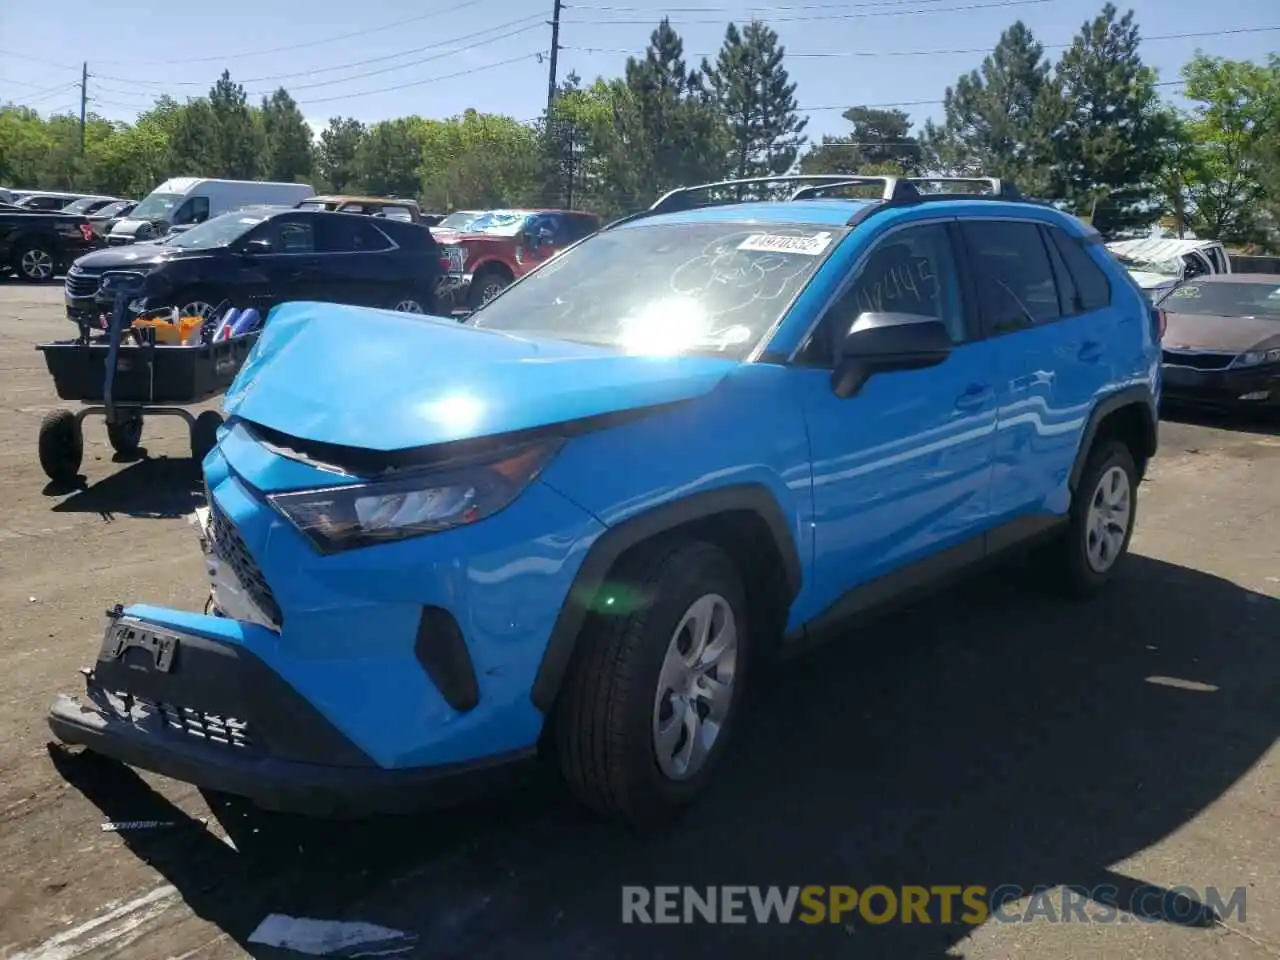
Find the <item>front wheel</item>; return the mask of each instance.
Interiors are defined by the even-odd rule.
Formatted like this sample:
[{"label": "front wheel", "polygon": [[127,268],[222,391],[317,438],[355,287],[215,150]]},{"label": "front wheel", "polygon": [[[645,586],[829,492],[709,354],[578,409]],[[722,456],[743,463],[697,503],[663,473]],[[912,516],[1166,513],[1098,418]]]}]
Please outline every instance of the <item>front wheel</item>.
[{"label": "front wheel", "polygon": [[68,484],[77,478],[83,457],[83,436],[80,422],[70,410],[58,410],[49,413],[43,419],[39,429],[38,444],[39,461],[46,475],[55,483]]},{"label": "front wheel", "polygon": [[749,651],[748,609],[740,576],[732,560],[715,545],[691,541],[639,559],[609,578],[610,594],[589,618],[578,643],[553,716],[556,746],[562,770],[576,797],[597,811],[634,825],[665,820],[700,795],[725,753],[742,702]]},{"label": "front wheel", "polygon": [[500,294],[513,280],[505,271],[494,268],[486,268],[474,277],[468,295],[469,307],[474,310],[478,309]]},{"label": "front wheel", "polygon": [[14,253],[12,266],[17,274],[29,282],[42,283],[52,280],[56,271],[56,262],[53,253],[43,242],[29,242],[20,245]]}]

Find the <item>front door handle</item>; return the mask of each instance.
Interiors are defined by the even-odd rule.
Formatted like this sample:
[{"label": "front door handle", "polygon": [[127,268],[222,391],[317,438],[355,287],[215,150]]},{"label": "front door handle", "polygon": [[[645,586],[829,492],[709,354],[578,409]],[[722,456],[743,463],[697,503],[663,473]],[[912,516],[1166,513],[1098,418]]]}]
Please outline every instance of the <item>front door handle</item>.
[{"label": "front door handle", "polygon": [[1103,355],[1103,345],[1100,341],[1087,340],[1083,344],[1079,352],[1078,356],[1081,361],[1090,363],[1099,361]]},{"label": "front door handle", "polygon": [[991,386],[984,384],[971,384],[955,401],[956,408],[965,411],[974,410],[983,406],[990,399],[992,392]]}]

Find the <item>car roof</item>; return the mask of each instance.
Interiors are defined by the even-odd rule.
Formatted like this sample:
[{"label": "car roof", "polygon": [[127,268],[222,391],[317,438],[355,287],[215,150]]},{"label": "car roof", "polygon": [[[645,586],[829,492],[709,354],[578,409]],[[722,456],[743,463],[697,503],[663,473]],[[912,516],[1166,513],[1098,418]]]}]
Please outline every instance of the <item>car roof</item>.
[{"label": "car roof", "polygon": [[417,201],[410,198],[386,197],[381,197],[361,195],[352,195],[337,194],[333,195],[319,195],[306,198],[300,203],[311,202],[354,202],[375,203],[417,205]]}]

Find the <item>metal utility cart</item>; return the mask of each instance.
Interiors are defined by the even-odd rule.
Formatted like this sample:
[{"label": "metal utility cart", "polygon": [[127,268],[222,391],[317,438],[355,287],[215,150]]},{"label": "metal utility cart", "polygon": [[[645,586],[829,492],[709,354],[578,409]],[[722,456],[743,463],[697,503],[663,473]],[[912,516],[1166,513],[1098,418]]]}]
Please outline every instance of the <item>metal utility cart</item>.
[{"label": "metal utility cart", "polygon": [[104,414],[109,441],[117,453],[136,453],[141,445],[144,421],[147,416],[172,416],[184,419],[190,431],[191,456],[199,463],[215,445],[223,417],[211,409],[195,415],[186,408],[222,393],[230,386],[259,336],[256,332],[210,343],[211,322],[205,322],[199,345],[162,344],[126,323],[129,305],[141,292],[143,276],[131,271],[109,271],[102,276],[102,289],[113,294],[113,307],[105,332],[97,330],[85,319],[78,319],[79,335],[75,340],[38,344],[36,349],[43,353],[60,399],[85,403],[79,410],[59,409],[46,415],[39,430],[39,458],[46,475],[56,482],[69,483],[78,475],[83,457],[83,421],[88,415]]}]

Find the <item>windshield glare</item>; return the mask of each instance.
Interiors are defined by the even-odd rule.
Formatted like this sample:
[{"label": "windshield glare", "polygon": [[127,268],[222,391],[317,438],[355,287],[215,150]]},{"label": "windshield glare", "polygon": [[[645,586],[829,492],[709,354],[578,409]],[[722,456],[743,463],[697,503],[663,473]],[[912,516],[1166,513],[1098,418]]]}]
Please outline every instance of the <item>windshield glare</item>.
[{"label": "windshield glare", "polygon": [[524,211],[500,210],[484,213],[472,219],[465,229],[469,232],[489,234],[499,236],[515,236],[520,233],[529,217],[529,213]]},{"label": "windshield glare", "polygon": [[1120,263],[1129,269],[1142,272],[1146,272],[1175,277],[1179,275],[1181,268],[1181,260],[1150,261],[1117,254],[1116,256]]},{"label": "windshield glare", "polygon": [[438,223],[436,227],[441,229],[462,231],[466,229],[469,224],[481,214],[477,211],[457,211],[447,216]]},{"label": "windshield glare", "polygon": [[1187,282],[1176,287],[1160,303],[1161,308],[1170,313],[1211,316],[1250,317],[1280,320],[1280,282],[1210,283]]},{"label": "windshield glare", "polygon": [[76,214],[83,213],[95,205],[103,203],[101,198],[91,197],[87,197],[73,202],[62,208],[63,212]]},{"label": "windshield glare", "polygon": [[766,226],[720,223],[638,225],[600,233],[549,261],[478,311],[468,321],[476,327],[613,347],[629,353],[652,355],[708,353],[733,359],[743,359],[772,326],[846,232],[843,228],[772,224]]},{"label": "windshield glare", "polygon": [[157,194],[153,193],[143,200],[133,212],[132,216],[136,219],[144,219],[148,220],[167,219],[171,212],[185,197],[180,194]]},{"label": "windshield glare", "polygon": [[129,201],[119,201],[104,206],[94,213],[95,217],[107,218],[115,216],[128,207]]},{"label": "windshield glare", "polygon": [[240,211],[225,214],[211,219],[188,230],[165,238],[167,245],[175,248],[188,249],[209,249],[226,246],[239,238],[265,220],[265,216],[250,214]]}]

